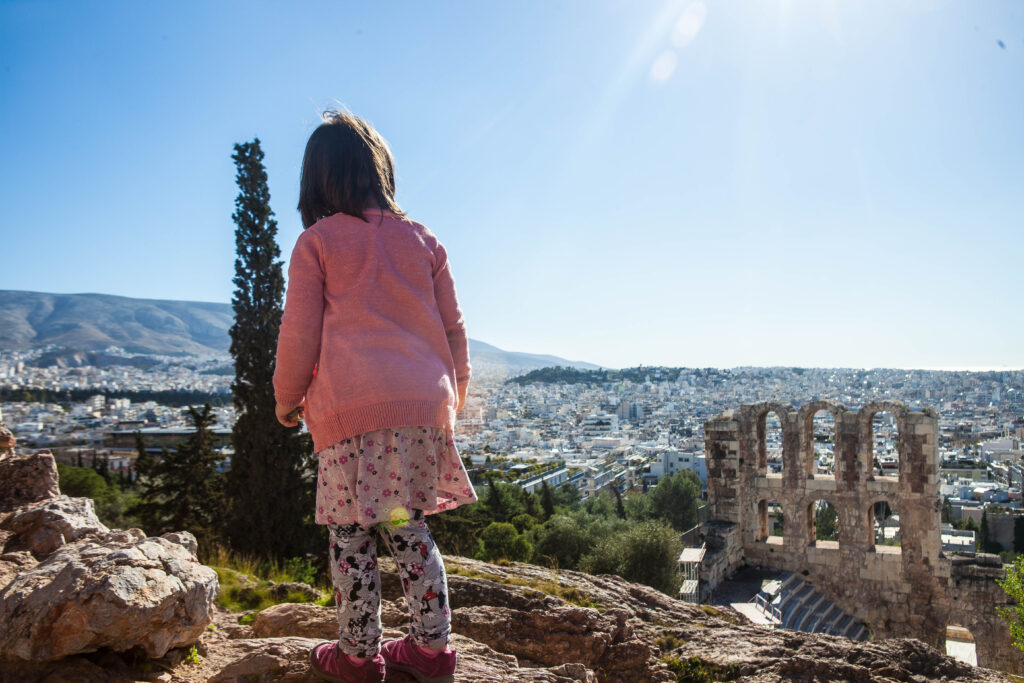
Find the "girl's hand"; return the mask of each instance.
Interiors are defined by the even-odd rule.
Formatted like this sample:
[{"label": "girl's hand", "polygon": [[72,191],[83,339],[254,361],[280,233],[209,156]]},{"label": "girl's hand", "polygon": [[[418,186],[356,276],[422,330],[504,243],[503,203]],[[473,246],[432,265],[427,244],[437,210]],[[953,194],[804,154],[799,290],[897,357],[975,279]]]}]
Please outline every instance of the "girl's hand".
[{"label": "girl's hand", "polygon": [[298,406],[286,406],[279,403],[276,404],[275,413],[278,420],[284,427],[296,427],[303,418],[304,407],[300,405]]}]

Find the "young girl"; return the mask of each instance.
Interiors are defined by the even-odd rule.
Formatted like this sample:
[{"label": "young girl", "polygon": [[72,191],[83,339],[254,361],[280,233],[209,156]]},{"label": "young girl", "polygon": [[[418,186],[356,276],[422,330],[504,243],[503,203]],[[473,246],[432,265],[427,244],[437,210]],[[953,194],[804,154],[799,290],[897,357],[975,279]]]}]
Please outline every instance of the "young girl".
[{"label": "young girl", "polygon": [[[307,143],[301,174],[299,208],[305,229],[291,255],[286,303],[279,336],[274,384],[279,422],[292,427],[303,413],[319,458],[315,522],[329,527],[329,556],[339,621],[340,641],[320,644],[311,653],[312,668],[324,679],[334,681],[383,681],[386,666],[413,674],[420,682],[453,682],[457,653],[447,647],[451,621],[443,560],[430,535],[424,516],[477,500],[452,439],[455,416],[465,401],[470,375],[467,337],[445,249],[429,229],[408,219],[396,204],[393,162],[388,145],[367,122],[347,113],[328,112]],[[376,555],[375,528],[395,559],[411,614],[409,636],[381,645],[380,586]]]}]

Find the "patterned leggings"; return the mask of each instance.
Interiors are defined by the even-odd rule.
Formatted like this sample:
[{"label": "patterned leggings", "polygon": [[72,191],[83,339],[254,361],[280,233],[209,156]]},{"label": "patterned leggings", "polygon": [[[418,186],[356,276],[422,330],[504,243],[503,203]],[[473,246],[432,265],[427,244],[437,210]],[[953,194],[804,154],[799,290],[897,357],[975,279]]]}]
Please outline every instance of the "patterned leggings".
[{"label": "patterned leggings", "polygon": [[355,523],[343,525],[329,525],[330,541],[330,561],[339,625],[339,647],[346,654],[357,657],[374,657],[378,652],[381,639],[380,605],[381,594],[374,528],[380,531],[380,535],[395,560],[411,616],[410,633],[419,646],[436,648],[447,643],[450,630],[450,611],[447,601],[447,583],[443,560],[429,532],[421,511],[416,510],[406,525],[397,526],[386,523],[367,528]]}]

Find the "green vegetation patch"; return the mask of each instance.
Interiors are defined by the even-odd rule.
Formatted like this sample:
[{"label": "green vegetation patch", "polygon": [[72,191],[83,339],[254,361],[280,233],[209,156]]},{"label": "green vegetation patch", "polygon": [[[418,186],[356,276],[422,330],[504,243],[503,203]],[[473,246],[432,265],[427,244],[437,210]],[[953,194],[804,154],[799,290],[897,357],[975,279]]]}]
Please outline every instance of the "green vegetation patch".
[{"label": "green vegetation patch", "polygon": [[711,605],[698,605],[698,608],[707,615],[712,616],[725,621],[731,624],[739,624],[740,622],[737,618],[727,613],[712,606]]},{"label": "green vegetation patch", "polygon": [[665,633],[655,639],[654,644],[663,652],[669,652],[686,643],[685,640],[680,639],[674,633]]},{"label": "green vegetation patch", "polygon": [[738,679],[742,673],[739,666],[734,664],[726,665],[719,665],[706,662],[695,656],[685,660],[674,657],[663,657],[662,660],[674,674],[677,683],[712,683],[718,681],[730,681]]},{"label": "green vegetation patch", "polygon": [[319,597],[315,598],[308,593],[300,591],[290,591],[284,594],[273,591],[277,583],[310,583],[312,569],[300,558],[280,564],[274,563],[260,563],[252,559],[219,551],[214,553],[210,564],[218,576],[220,588],[217,598],[217,604],[234,612],[258,611],[276,604],[289,603],[310,603],[326,606],[332,604],[333,596],[331,591],[318,586]]}]

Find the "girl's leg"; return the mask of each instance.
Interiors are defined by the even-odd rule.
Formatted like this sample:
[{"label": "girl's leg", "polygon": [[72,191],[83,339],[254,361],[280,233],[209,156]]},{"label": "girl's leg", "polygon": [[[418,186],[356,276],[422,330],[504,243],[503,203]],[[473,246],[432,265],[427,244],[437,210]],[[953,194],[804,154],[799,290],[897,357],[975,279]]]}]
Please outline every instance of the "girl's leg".
[{"label": "girl's leg", "polygon": [[400,526],[389,524],[379,525],[384,531],[383,538],[395,560],[400,575],[404,593],[410,609],[411,620],[409,633],[416,644],[426,649],[437,650],[444,649],[448,641],[451,628],[451,614],[448,602],[448,592],[445,569],[441,555],[432,538],[421,511],[414,509],[412,518],[407,524]]},{"label": "girl's leg", "polygon": [[345,525],[329,525],[330,539],[329,561],[334,588],[339,626],[339,648],[347,655],[357,658],[372,658],[378,653],[381,637],[380,605],[381,593],[375,541],[372,530],[354,523]]}]

